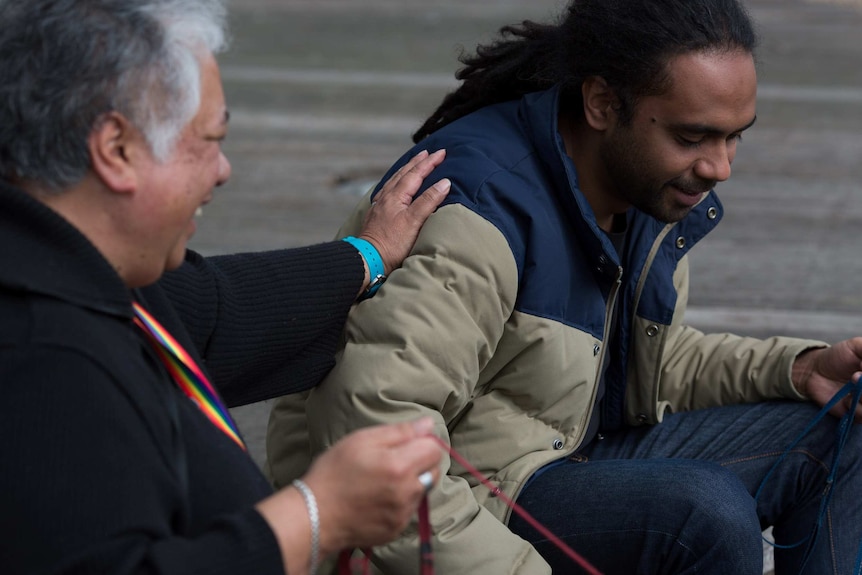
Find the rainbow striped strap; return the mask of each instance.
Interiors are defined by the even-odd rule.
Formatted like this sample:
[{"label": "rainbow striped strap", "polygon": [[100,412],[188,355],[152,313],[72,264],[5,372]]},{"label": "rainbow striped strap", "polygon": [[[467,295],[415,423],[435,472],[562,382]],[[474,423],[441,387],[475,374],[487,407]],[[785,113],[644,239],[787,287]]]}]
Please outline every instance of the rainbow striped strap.
[{"label": "rainbow striped strap", "polygon": [[229,412],[211,383],[186,350],[137,302],[133,302],[135,317],[134,322],[140,327],[179,388],[195,403],[212,423],[244,450],[247,449]]}]

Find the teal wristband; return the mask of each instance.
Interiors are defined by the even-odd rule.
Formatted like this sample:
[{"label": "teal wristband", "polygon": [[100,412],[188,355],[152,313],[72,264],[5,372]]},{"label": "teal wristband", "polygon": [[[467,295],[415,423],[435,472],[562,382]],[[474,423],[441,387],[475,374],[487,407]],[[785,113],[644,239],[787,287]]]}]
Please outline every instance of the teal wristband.
[{"label": "teal wristband", "polygon": [[363,295],[362,299],[373,296],[385,280],[386,278],[384,266],[378,251],[371,243],[365,240],[351,236],[348,236],[341,239],[356,248],[359,252],[365,261],[369,271],[370,282],[369,286]]}]

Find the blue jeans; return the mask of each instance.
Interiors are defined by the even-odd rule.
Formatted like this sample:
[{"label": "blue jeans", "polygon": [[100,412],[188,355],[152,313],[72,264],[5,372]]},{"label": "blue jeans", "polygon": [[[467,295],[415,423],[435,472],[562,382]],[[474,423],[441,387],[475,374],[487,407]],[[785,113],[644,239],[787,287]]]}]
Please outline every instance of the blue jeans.
[{"label": "blue jeans", "polygon": [[[776,543],[788,545],[806,539],[815,524],[831,459],[838,419],[826,416],[778,467],[755,502],[753,495],[776,460],[817,414],[817,407],[805,403],[779,401],[715,408],[670,415],[659,425],[625,429],[605,436],[561,464],[548,466],[533,477],[517,500],[521,506],[605,574],[683,574],[760,575],[762,571],[761,529],[772,524]],[[804,571],[800,564],[806,544],[793,549],[775,549],[776,575],[851,575],[862,535],[862,427],[855,425],[841,456],[841,467],[828,510]],[[580,569],[518,516],[513,513],[509,529],[531,542],[552,566],[555,574],[578,573]]]}]

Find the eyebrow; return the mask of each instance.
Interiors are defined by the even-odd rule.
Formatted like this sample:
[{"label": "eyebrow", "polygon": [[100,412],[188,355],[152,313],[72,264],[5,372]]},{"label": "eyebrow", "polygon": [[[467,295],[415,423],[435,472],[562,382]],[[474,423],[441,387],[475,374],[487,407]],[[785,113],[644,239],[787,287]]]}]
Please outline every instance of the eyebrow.
[{"label": "eyebrow", "polygon": [[[678,131],[682,131],[695,134],[702,134],[712,136],[722,136],[726,133],[725,131],[710,125],[697,123],[691,124],[681,123],[683,124],[675,124],[671,125],[671,128]],[[756,115],[751,121],[744,126],[730,132],[731,134],[740,133],[748,129],[754,125],[757,119]]]}]

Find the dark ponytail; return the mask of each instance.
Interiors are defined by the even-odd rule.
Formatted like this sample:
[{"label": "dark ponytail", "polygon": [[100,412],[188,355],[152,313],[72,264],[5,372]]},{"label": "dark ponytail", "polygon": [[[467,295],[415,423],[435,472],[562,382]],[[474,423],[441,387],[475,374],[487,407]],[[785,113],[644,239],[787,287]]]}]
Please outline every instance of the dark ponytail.
[{"label": "dark ponytail", "polygon": [[554,25],[524,21],[521,25],[507,26],[500,30],[501,38],[490,45],[478,45],[475,55],[460,57],[464,67],[457,72],[455,77],[463,82],[460,87],[446,96],[440,105],[413,136],[414,143],[457,119],[488,105],[516,99],[527,93],[548,89],[555,84],[554,61],[557,57],[560,28]]},{"label": "dark ponytail", "polygon": [[517,26],[506,26],[500,30],[500,38],[490,44],[477,46],[476,55],[459,58],[465,66],[455,75],[463,84],[447,96],[412,138],[416,142],[457,119],[488,105],[518,99],[528,93],[560,85],[563,105],[575,110],[581,106],[580,85],[590,76],[601,76],[615,92],[620,103],[619,111],[622,121],[628,121],[638,97],[659,93],[667,88],[668,76],[666,66],[669,59],[680,54],[699,51],[728,51],[741,50],[753,53],[757,39],[747,13],[740,0],[572,0],[558,24],[543,24],[527,21]]}]

